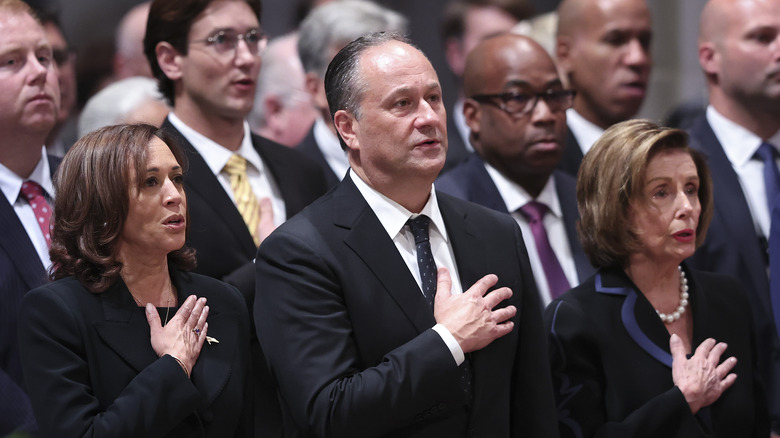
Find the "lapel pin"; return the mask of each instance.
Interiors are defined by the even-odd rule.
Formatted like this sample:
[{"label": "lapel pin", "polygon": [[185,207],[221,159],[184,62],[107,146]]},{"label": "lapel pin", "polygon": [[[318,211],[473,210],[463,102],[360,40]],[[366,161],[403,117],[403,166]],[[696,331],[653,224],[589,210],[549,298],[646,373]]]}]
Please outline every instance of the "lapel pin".
[{"label": "lapel pin", "polygon": [[209,345],[214,344],[219,344],[219,341],[215,338],[210,336],[206,336],[206,341],[207,341]]}]

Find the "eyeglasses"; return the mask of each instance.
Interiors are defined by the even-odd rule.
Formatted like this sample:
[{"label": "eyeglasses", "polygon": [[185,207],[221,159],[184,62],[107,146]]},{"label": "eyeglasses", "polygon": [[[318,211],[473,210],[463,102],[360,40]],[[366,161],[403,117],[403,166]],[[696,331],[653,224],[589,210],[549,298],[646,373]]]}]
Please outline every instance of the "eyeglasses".
[{"label": "eyeglasses", "polygon": [[258,29],[252,29],[245,33],[236,33],[235,31],[225,30],[220,31],[202,40],[194,40],[193,43],[204,43],[213,46],[218,53],[222,54],[232,52],[236,49],[239,40],[243,40],[249,50],[253,54],[257,54],[260,50],[264,49],[268,40],[267,35]]},{"label": "eyeglasses", "polygon": [[471,96],[471,99],[481,103],[489,103],[497,106],[508,114],[515,115],[524,115],[533,111],[540,98],[543,99],[552,112],[562,111],[572,107],[575,90],[546,90],[545,92],[533,94],[511,92],[496,94],[484,94]]}]

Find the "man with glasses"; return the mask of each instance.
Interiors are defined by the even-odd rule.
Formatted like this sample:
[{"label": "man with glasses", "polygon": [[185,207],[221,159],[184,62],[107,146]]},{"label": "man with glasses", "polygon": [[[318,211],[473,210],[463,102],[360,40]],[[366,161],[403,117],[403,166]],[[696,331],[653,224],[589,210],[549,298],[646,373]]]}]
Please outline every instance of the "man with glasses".
[{"label": "man with glasses", "polygon": [[553,61],[542,47],[529,38],[512,34],[505,34],[484,40],[467,57],[464,74],[465,99],[463,112],[476,153],[441,177],[435,184],[439,190],[513,216],[522,230],[541,301],[546,304],[594,272],[581,247],[576,233],[577,209],[574,178],[555,169],[561,160],[566,127],[566,110],[572,106],[574,91],[564,89]]},{"label": "man with glasses", "polygon": [[[259,244],[273,229],[324,193],[326,183],[320,167],[297,151],[252,134],[245,119],[253,106],[257,78],[261,63],[260,51],[265,47],[266,38],[260,28],[261,6],[259,0],[154,0],[151,5],[144,42],[144,50],[160,89],[173,108],[162,127],[180,140],[189,160],[189,170],[185,178],[190,220],[187,243],[197,250],[197,272],[224,280],[237,286],[244,295],[250,309],[254,300],[254,258]],[[273,388],[258,387],[257,413],[267,418],[257,420],[263,424],[279,419]],[[267,381],[264,376],[267,372],[255,339],[253,356],[256,379],[261,386]]]}]

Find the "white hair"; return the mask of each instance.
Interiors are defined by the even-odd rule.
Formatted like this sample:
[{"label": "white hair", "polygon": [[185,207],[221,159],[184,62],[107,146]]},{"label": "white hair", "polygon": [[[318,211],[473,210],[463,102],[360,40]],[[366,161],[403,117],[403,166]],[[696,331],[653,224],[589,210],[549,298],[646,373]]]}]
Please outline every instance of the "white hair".
[{"label": "white hair", "polygon": [[102,127],[124,122],[130,113],[149,100],[158,100],[164,103],[163,98],[157,87],[157,83],[154,79],[139,76],[120,80],[109,85],[91,97],[87,102],[79,118],[78,125],[78,132],[79,138],[87,133]]}]

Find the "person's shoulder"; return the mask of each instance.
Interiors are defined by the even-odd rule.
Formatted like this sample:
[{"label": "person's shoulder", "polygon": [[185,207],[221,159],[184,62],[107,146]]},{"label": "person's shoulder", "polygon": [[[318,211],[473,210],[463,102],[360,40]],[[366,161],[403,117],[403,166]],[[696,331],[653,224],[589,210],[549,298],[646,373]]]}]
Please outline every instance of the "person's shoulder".
[{"label": "person's shoulder", "polygon": [[288,161],[291,165],[308,166],[315,166],[320,167],[310,157],[295,148],[286,146],[269,139],[252,133],[252,142],[255,148],[259,150],[263,158],[271,158]]},{"label": "person's shoulder", "polygon": [[[98,299],[97,294],[91,292],[82,285],[75,276],[69,276],[46,283],[27,292],[22,299],[22,307],[29,306],[45,307],[49,308],[55,305],[70,307],[83,307],[88,302]],[[44,306],[35,303],[40,303],[44,302],[48,303]]]},{"label": "person's shoulder", "polygon": [[457,212],[472,220],[487,221],[502,227],[506,226],[510,227],[517,226],[516,222],[512,216],[508,214],[494,210],[472,202],[461,199],[448,193],[437,190],[437,197],[440,204],[444,209]]},{"label": "person's shoulder", "polygon": [[743,285],[738,279],[730,275],[714,272],[695,269],[687,269],[695,286],[704,293],[708,294],[708,299],[717,300],[721,300],[729,302],[739,301],[743,301],[747,302],[747,295]]}]

